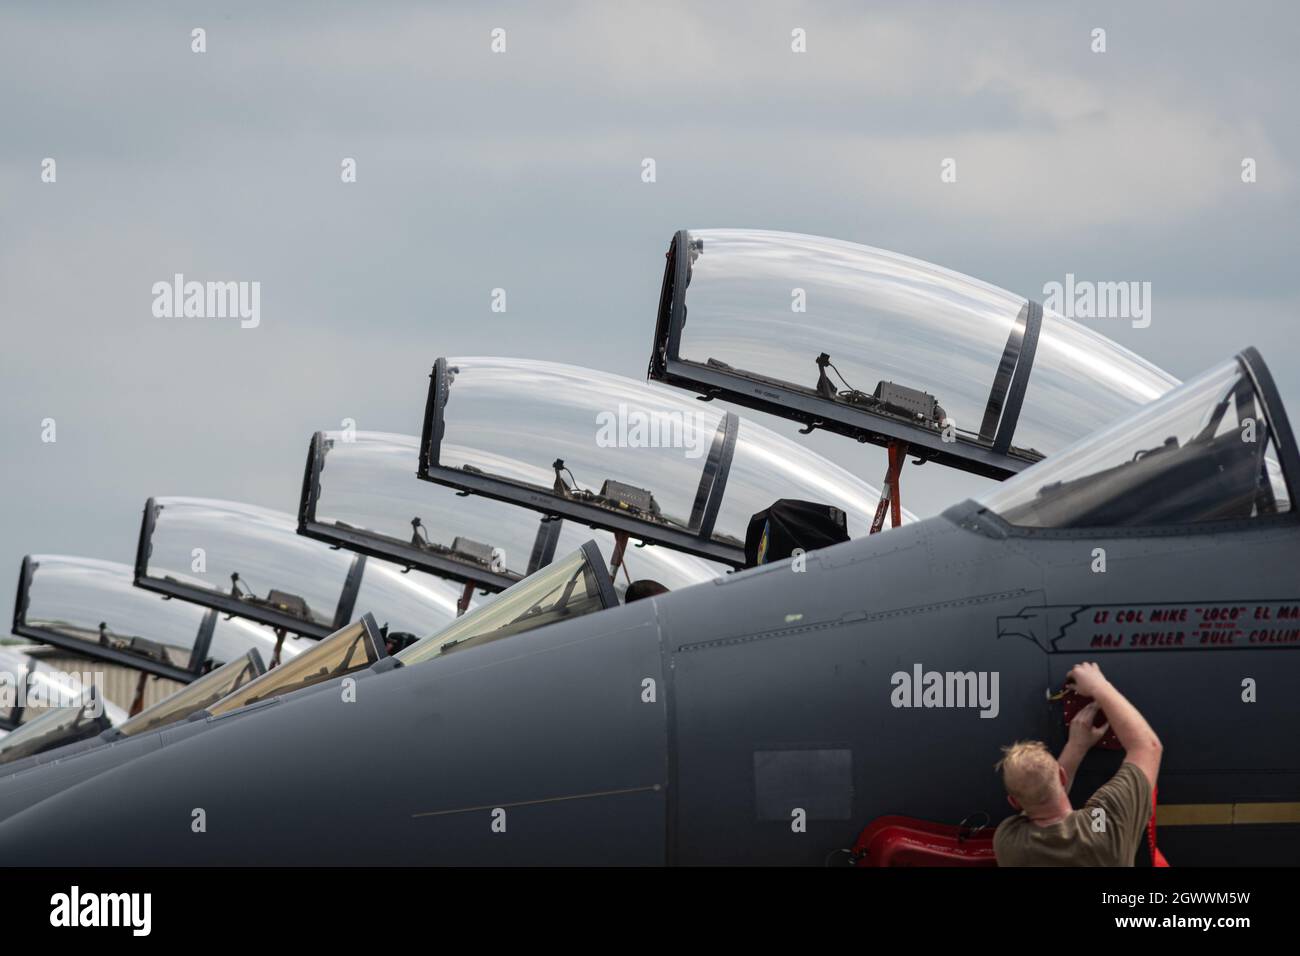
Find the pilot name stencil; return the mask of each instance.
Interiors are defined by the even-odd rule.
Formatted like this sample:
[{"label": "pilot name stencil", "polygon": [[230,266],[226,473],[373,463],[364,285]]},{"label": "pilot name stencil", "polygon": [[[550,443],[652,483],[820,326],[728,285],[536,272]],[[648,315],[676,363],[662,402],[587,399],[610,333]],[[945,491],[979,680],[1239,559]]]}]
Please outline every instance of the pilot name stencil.
[{"label": "pilot name stencil", "polygon": [[1020,637],[1033,642],[1048,653],[1108,652],[1154,650],[1264,649],[1300,646],[1300,601],[1197,602],[1161,604],[1049,605],[1024,608],[1019,614],[1000,616],[997,620],[997,638]]}]

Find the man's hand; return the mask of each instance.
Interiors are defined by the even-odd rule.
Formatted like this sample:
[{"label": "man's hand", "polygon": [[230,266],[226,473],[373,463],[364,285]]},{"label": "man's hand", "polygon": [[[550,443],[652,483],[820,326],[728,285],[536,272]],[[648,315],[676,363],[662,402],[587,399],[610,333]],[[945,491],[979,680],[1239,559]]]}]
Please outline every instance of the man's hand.
[{"label": "man's hand", "polygon": [[1079,765],[1086,754],[1109,730],[1109,723],[1095,729],[1092,725],[1099,708],[1098,704],[1094,701],[1080,710],[1070,722],[1067,741],[1058,759],[1059,764],[1065,772],[1066,777],[1064,788],[1068,795]]},{"label": "man's hand", "polygon": [[[1125,763],[1134,763],[1154,786],[1156,782],[1163,752],[1162,744],[1149,724],[1133,705],[1103,676],[1100,669],[1095,663],[1083,662],[1074,666],[1067,675],[1066,686],[1082,696],[1090,697],[1105,713],[1126,753]],[[1077,745],[1067,745],[1062,757],[1082,754]],[[1082,712],[1071,725],[1069,736],[1071,743],[1075,740],[1075,727]],[[1071,768],[1063,758],[1062,763],[1070,774]]]},{"label": "man's hand", "polygon": [[1066,687],[1080,695],[1095,699],[1103,689],[1109,686],[1109,682],[1102,673],[1100,668],[1096,663],[1088,662],[1081,662],[1073,667],[1067,675],[1066,680]]},{"label": "man's hand", "polygon": [[1106,734],[1109,730],[1109,723],[1105,723],[1098,728],[1093,725],[1099,709],[1098,703],[1094,700],[1079,711],[1072,720],[1069,727],[1068,746],[1075,747],[1085,752],[1097,744]]}]

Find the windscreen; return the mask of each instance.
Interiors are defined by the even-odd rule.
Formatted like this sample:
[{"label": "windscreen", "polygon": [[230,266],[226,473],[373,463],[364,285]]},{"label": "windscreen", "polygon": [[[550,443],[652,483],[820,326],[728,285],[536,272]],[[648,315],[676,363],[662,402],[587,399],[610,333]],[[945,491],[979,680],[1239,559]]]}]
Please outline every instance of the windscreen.
[{"label": "windscreen", "polygon": [[383,656],[383,652],[370,637],[363,621],[358,621],[341,629],[290,661],[265,673],[208,708],[213,716],[224,714],[253,703],[275,697],[368,667]]},{"label": "windscreen", "polygon": [[1009,445],[1001,454],[1027,462],[1037,461],[1171,389],[1177,380],[1102,336],[1053,313],[1044,316],[1034,346],[1026,298],[920,260],[849,242],[781,232],[723,229],[688,231],[690,264],[676,358],[741,380],[739,391],[757,394],[744,383],[773,382],[808,397],[831,418],[845,407],[940,434],[947,423],[955,427],[956,454],[984,454],[991,446],[1013,390],[1012,383],[1021,356],[1034,354],[1025,400]]},{"label": "windscreen", "polygon": [[416,480],[419,458],[419,439],[414,436],[376,432],[335,432],[318,433],[311,446],[319,466],[314,485],[304,486],[305,534],[345,545],[360,542],[372,553],[435,573],[441,572],[499,590],[526,576],[541,519],[535,514],[491,499],[459,496],[455,491]]},{"label": "windscreen", "polygon": [[0,763],[6,763],[46,751],[60,745],[74,742],[97,734],[108,728],[109,722],[103,713],[103,706],[92,687],[85,694],[81,703],[71,706],[51,709],[8,734],[0,743]]},{"label": "windscreen", "polygon": [[265,671],[257,651],[249,651],[246,655],[230,662],[202,677],[120,725],[117,729],[125,736],[156,730],[187,718],[192,714],[205,709],[250,683]]},{"label": "windscreen", "polygon": [[408,647],[395,656],[405,665],[415,664],[472,645],[482,644],[559,621],[571,619],[603,609],[609,597],[602,586],[601,569],[592,567],[587,550],[581,548],[565,558],[554,562],[496,597],[491,603],[463,617],[439,632]]},{"label": "windscreen", "polygon": [[1274,433],[1249,373],[1238,359],[1221,364],[1129,417],[994,488],[979,503],[1012,525],[1031,528],[1072,528],[1174,525],[1248,518],[1290,511],[1291,501],[1276,453]]},{"label": "windscreen", "polygon": [[[22,600],[19,632],[33,639],[56,643],[92,657],[100,657],[185,680],[203,664],[191,659],[208,613],[202,608],[180,601],[169,601],[134,586],[132,570],[125,565],[91,559],[40,554],[27,559],[27,588]],[[254,646],[268,659],[275,646],[275,634],[262,627],[241,627],[236,629],[222,628],[222,640],[212,642],[203,658],[221,664]]]},{"label": "windscreen", "polygon": [[433,388],[429,478],[488,495],[507,497],[531,508],[565,515],[576,523],[629,533],[632,537],[734,565],[742,564],[745,529],[750,517],[782,497],[818,501],[847,511],[852,525],[865,532],[879,496],[878,491],[809,450],[748,421],[669,389],[587,369],[518,359],[480,358],[439,360]]}]

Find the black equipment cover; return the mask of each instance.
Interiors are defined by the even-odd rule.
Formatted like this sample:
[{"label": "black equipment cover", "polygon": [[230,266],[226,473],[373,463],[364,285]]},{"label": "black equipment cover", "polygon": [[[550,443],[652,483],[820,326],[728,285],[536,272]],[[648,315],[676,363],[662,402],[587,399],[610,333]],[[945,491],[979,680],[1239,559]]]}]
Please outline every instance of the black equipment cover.
[{"label": "black equipment cover", "polygon": [[833,506],[812,502],[781,498],[767,509],[754,515],[748,525],[745,543],[746,568],[786,559],[797,549],[807,552],[849,540],[845,511]]}]

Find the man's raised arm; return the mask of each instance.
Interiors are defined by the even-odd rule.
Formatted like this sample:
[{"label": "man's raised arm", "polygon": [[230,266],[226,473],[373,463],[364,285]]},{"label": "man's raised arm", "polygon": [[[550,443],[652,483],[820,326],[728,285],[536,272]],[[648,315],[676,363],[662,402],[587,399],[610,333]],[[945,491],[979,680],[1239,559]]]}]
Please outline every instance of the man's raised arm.
[{"label": "man's raised arm", "polygon": [[1126,751],[1125,762],[1134,764],[1143,772],[1152,786],[1156,783],[1162,756],[1162,745],[1156,733],[1141,714],[1104,676],[1096,663],[1085,662],[1075,665],[1068,674],[1066,682],[1076,693],[1092,698],[1104,712],[1108,722]]}]

